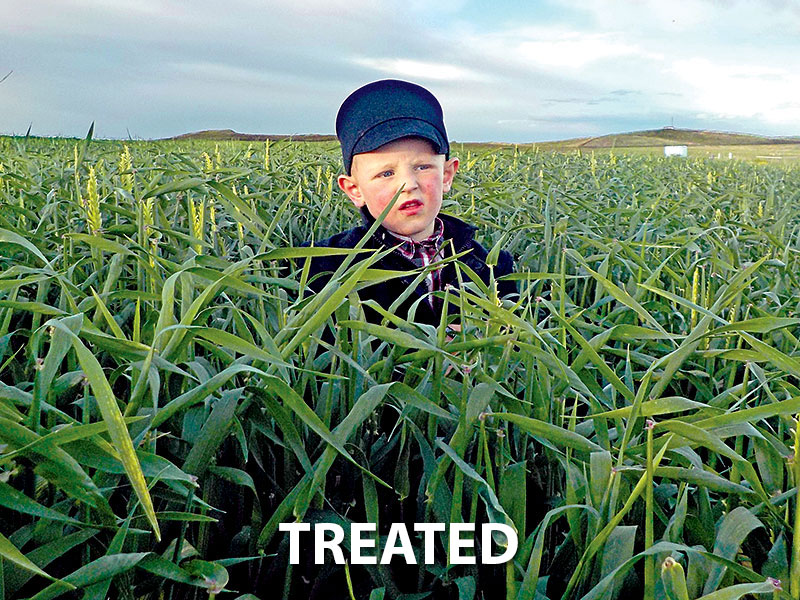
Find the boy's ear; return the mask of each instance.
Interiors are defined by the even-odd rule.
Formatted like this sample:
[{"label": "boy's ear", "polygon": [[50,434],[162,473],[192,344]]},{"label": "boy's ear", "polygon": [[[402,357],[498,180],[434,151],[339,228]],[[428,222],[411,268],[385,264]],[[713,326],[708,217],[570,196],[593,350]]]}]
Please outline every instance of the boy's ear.
[{"label": "boy's ear", "polygon": [[361,194],[360,188],[355,180],[352,176],[342,174],[338,176],[337,182],[340,188],[350,199],[357,208],[361,208],[365,202]]},{"label": "boy's ear", "polygon": [[444,162],[443,177],[443,192],[449,192],[451,188],[453,180],[459,166],[459,158],[454,157]]}]

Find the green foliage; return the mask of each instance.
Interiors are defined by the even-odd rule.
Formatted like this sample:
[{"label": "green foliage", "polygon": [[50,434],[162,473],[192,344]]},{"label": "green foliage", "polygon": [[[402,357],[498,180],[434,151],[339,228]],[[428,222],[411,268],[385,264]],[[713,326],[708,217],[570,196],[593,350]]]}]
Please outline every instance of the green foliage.
[{"label": "green foliage", "polygon": [[[378,307],[383,322],[366,323],[359,290],[394,274],[371,269],[375,256],[350,261],[318,295],[308,295],[303,259],[330,251],[301,245],[350,227],[359,215],[333,188],[340,161],[333,143],[172,141],[117,143],[90,139],[79,141],[0,138],[0,555],[0,597],[181,598],[233,591],[241,598],[445,598],[460,599],[615,598],[735,598],[764,593],[800,598],[797,486],[800,474],[795,415],[800,412],[798,333],[798,255],[800,171],[744,163],[490,149],[476,156],[460,148],[461,170],[442,209],[478,226],[485,247],[509,249],[516,258],[519,297],[500,299],[464,266],[462,293],[440,292],[453,310],[437,329]],[[446,538],[438,539],[434,565],[289,565],[287,544],[277,525],[292,520],[377,523],[381,543],[393,521],[498,522],[514,525],[521,541],[513,562],[495,567],[448,564]]]}]

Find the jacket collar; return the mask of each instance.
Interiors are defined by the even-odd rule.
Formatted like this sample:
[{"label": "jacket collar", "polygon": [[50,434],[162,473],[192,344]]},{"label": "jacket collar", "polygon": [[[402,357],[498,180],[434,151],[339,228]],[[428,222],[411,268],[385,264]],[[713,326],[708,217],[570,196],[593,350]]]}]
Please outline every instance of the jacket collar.
[{"label": "jacket collar", "polygon": [[[443,246],[449,246],[446,241],[452,239],[456,252],[466,249],[472,240],[475,232],[477,228],[455,217],[443,213],[439,213],[439,217],[442,221],[444,229],[443,238],[444,242]],[[372,238],[381,246],[390,247],[394,246],[398,243],[398,239],[386,230],[383,226],[379,226]],[[363,224],[367,229],[373,225],[375,220],[369,212],[366,206],[360,208]]]}]

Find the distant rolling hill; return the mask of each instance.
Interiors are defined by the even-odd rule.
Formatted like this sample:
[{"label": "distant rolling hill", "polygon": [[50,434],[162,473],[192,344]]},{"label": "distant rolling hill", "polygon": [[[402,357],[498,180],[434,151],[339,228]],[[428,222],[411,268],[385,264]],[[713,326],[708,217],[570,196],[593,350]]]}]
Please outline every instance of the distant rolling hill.
[{"label": "distant rolling hill", "polygon": [[194,140],[217,141],[265,141],[268,139],[271,141],[286,140],[301,141],[336,141],[335,135],[309,134],[292,135],[270,134],[252,134],[240,133],[227,128],[221,130],[205,130],[180,135],[165,139],[176,140]]},{"label": "distant rolling hill", "polygon": [[535,144],[543,149],[583,148],[584,149],[646,147],[672,145],[703,146],[771,145],[780,144],[800,144],[800,137],[769,137],[747,134],[703,130],[681,129],[666,127],[661,129],[606,135],[597,137],[579,138],[550,142],[543,142]]}]

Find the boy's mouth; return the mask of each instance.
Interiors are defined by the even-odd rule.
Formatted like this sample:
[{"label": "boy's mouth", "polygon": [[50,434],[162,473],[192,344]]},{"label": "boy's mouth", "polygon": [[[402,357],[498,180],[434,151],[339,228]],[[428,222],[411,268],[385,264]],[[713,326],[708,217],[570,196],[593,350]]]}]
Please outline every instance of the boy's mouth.
[{"label": "boy's mouth", "polygon": [[408,200],[401,203],[398,210],[405,213],[415,213],[422,209],[423,203],[419,200]]}]

